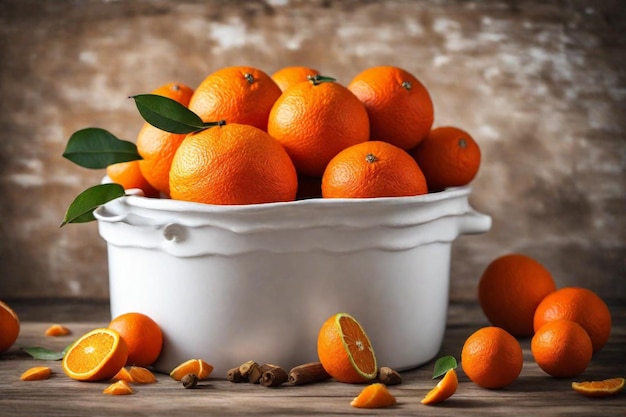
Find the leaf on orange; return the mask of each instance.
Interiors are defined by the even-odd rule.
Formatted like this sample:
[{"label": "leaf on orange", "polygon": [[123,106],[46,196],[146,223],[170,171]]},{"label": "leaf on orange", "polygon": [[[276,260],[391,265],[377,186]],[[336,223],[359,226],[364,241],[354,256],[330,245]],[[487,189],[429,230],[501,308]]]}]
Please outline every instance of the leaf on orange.
[{"label": "leaf on orange", "polygon": [[60,324],[54,324],[47,328],[45,332],[45,336],[53,336],[51,337],[63,336],[71,334],[71,331],[66,327]]},{"label": "leaf on orange", "polygon": [[108,386],[108,387],[103,390],[103,393],[111,395],[126,395],[133,394],[133,390],[127,382],[123,380],[120,380]]},{"label": "leaf on orange", "polygon": [[625,385],[625,378],[618,377],[599,381],[572,382],[571,387],[577,392],[583,395],[593,397],[603,397],[613,395],[617,393],[623,389]]},{"label": "leaf on orange", "polygon": [[359,395],[352,400],[350,404],[351,406],[359,408],[379,408],[388,407],[396,404],[396,398],[390,393],[385,385],[381,383],[375,383],[370,385],[369,385],[362,390]]},{"label": "leaf on orange", "polygon": [[49,378],[52,372],[51,368],[44,366],[39,366],[30,368],[23,373],[20,377],[21,380],[26,381],[43,380]]},{"label": "leaf on orange", "polygon": [[112,329],[104,328],[99,328],[91,331],[80,337],[68,350],[63,358],[62,367],[65,373],[72,379],[87,381],[107,380],[116,375],[125,364],[128,356],[128,352],[127,345],[118,332]]},{"label": "leaf on orange", "polygon": [[456,371],[453,369],[449,369],[446,373],[442,380],[430,391],[426,395],[421,401],[422,405],[423,404],[429,405],[441,402],[447,399],[453,395],[456,391],[458,386],[458,379]]},{"label": "leaf on orange", "polygon": [[191,359],[184,362],[179,365],[170,372],[170,377],[179,382],[186,374],[195,374],[199,380],[206,380],[213,370],[213,366],[201,359]]}]

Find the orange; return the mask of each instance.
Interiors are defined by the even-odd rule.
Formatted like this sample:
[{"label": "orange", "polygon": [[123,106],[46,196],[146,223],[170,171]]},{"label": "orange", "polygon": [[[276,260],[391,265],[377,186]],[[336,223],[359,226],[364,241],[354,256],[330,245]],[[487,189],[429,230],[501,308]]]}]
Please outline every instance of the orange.
[{"label": "orange", "polygon": [[412,196],[427,193],[426,181],[418,165],[407,152],[386,142],[378,141],[367,141],[347,148],[337,154],[329,163],[324,172],[322,179],[322,196],[326,198],[366,198]]},{"label": "orange", "polygon": [[290,87],[300,82],[307,81],[309,76],[320,75],[319,71],[305,66],[289,66],[281,69],[272,74],[271,77],[283,92]]},{"label": "orange", "polygon": [[24,381],[31,381],[48,379],[52,372],[51,368],[44,366],[37,366],[28,369],[20,375],[20,379]]},{"label": "orange", "polygon": [[617,393],[623,389],[625,385],[625,379],[620,377],[616,378],[612,378],[599,381],[572,382],[571,387],[577,392],[583,395],[594,397],[601,397],[613,395]]},{"label": "orange", "polygon": [[113,383],[103,390],[103,393],[111,395],[126,395],[133,394],[133,391],[126,380],[120,380],[114,383]]},{"label": "orange", "polygon": [[16,341],[20,331],[20,323],[17,314],[4,302],[0,301],[0,352],[3,352],[9,349],[14,343]]},{"label": "orange", "polygon": [[[169,173],[171,162],[178,147],[187,135],[183,134],[177,134],[166,132],[155,127],[146,122],[138,134],[136,142],[138,152],[142,158],[138,163],[142,173],[147,182],[155,189],[169,197]],[[159,87],[152,91],[152,94],[160,95],[174,100],[187,107],[194,90],[190,87],[181,83],[170,83]]]},{"label": "orange", "polygon": [[565,378],[577,376],[586,369],[591,360],[593,351],[591,339],[585,330],[578,324],[570,320],[560,319],[547,322],[537,330],[531,341],[531,352],[538,366],[551,376]]},{"label": "orange", "polygon": [[479,146],[471,136],[465,131],[455,127],[439,127],[431,131],[426,137],[411,153],[424,173],[431,191],[441,190],[450,187],[467,185],[474,179],[480,167],[481,153]]},{"label": "orange", "polygon": [[370,122],[370,139],[386,141],[406,150],[412,149],[426,137],[430,130],[434,120],[434,112],[433,105],[429,92],[425,87],[414,75],[403,69],[391,66],[378,66],[369,68],[356,75],[348,85],[348,89],[353,92],[366,107]]},{"label": "orange", "polygon": [[559,319],[565,319],[573,321],[582,326],[590,336],[593,346],[593,351],[597,352],[606,344],[610,336],[612,323],[611,314],[607,306],[599,296],[589,289],[577,287],[565,287],[546,296],[537,307],[534,316],[534,327],[535,331],[542,327],[546,322]]},{"label": "orange", "polygon": [[519,342],[509,333],[499,327],[485,327],[478,330],[467,338],[463,346],[461,356],[461,363],[463,371],[473,382],[482,387],[492,389],[502,388],[513,383],[519,375],[523,366],[523,353]]},{"label": "orange", "polygon": [[296,171],[287,153],[278,141],[262,130],[249,125],[229,123],[218,126],[188,136],[180,146],[173,160],[170,173],[170,192],[173,199],[211,204],[234,205],[294,201],[297,190],[297,176]]},{"label": "orange", "polygon": [[320,362],[328,374],[339,382],[352,383],[360,383],[373,380],[377,375],[377,363],[374,351],[369,339],[360,324],[351,315],[344,313],[337,313],[326,320],[319,331],[317,345],[317,350]]},{"label": "orange", "polygon": [[140,168],[140,161],[134,159],[133,161],[118,163],[107,166],[106,172],[108,177],[115,183],[122,185],[125,190],[134,189],[141,189],[146,197],[155,197],[159,195],[159,193],[145,178]]},{"label": "orange", "polygon": [[204,122],[214,122],[224,120],[228,123],[235,123],[252,125],[266,132],[269,113],[274,103],[281,94],[280,88],[268,75],[259,69],[247,66],[234,66],[220,69],[208,75],[196,89],[190,100],[189,109],[196,113]]},{"label": "orange", "polygon": [[145,367],[150,365],[155,362],[161,351],[163,340],[162,332],[158,324],[148,316],[144,314],[136,312],[130,312],[118,316],[109,323],[108,328],[115,330],[119,333],[126,343],[128,350],[128,356],[126,364]]},{"label": "orange", "polygon": [[181,381],[183,377],[188,374],[195,374],[199,380],[203,380],[207,379],[210,375],[214,368],[214,367],[201,359],[191,359],[182,363],[173,369],[170,373],[170,377],[177,381]]},{"label": "orange", "polygon": [[360,392],[358,396],[353,399],[350,404],[351,406],[359,408],[379,408],[388,407],[396,404],[396,399],[389,391],[385,384],[379,383],[374,383],[366,387]]},{"label": "orange", "polygon": [[423,404],[429,405],[441,402],[447,399],[453,395],[456,391],[458,387],[458,379],[456,371],[454,369],[450,369],[445,375],[441,381],[430,391],[426,395],[421,401],[422,405]]},{"label": "orange", "polygon": [[369,140],[369,122],[367,112],[361,102],[345,87],[324,77],[315,77],[308,82],[299,83],[286,90],[276,101],[270,112],[267,132],[281,142],[292,159],[299,174],[316,177],[321,177],[329,161],[342,150],[348,147]]},{"label": "orange", "polygon": [[99,328],[86,333],[73,343],[65,355],[62,362],[62,367],[64,371],[70,378],[83,381],[93,381],[106,380],[110,379],[117,374],[126,362],[128,355],[128,349],[126,344],[118,332],[112,329],[104,328]]},{"label": "orange", "polygon": [[478,287],[478,296],[480,305],[485,315],[491,324],[504,329],[515,336],[521,337],[532,336],[534,332],[533,323],[535,310],[545,296],[557,289],[551,274],[542,264],[532,258],[522,254],[507,254],[494,260],[487,266],[480,279]]}]

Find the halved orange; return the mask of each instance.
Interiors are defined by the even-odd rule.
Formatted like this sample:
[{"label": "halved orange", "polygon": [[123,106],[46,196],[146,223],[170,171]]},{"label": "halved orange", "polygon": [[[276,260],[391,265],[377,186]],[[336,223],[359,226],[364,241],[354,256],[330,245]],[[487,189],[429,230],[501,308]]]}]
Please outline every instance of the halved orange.
[{"label": "halved orange", "polygon": [[456,391],[458,386],[458,379],[456,371],[453,369],[449,369],[446,373],[442,380],[431,390],[425,396],[420,403],[428,405],[438,403],[447,399],[453,395]]},{"label": "halved orange", "polygon": [[17,314],[4,302],[0,301],[0,329],[3,329],[0,332],[0,352],[8,350],[14,343],[18,337],[20,330],[20,323]]},{"label": "halved orange", "polygon": [[62,367],[65,373],[71,378],[83,381],[91,381],[106,380],[115,376],[125,364],[127,359],[127,345],[116,330],[105,328],[97,328],[81,336],[69,349],[65,355],[62,362]]},{"label": "halved orange", "polygon": [[364,388],[358,396],[351,401],[350,405],[359,408],[381,408],[391,406],[396,404],[396,398],[390,393],[385,385],[381,383],[374,383]]},{"label": "halved orange", "polygon": [[170,373],[170,377],[179,382],[185,375],[190,374],[195,374],[199,380],[206,380],[213,370],[214,367],[201,359],[191,359],[182,363],[173,369]]},{"label": "halved orange", "polygon": [[625,378],[618,377],[599,381],[572,382],[571,387],[577,392],[583,395],[594,397],[601,397],[613,395],[617,393],[623,389],[625,385]]},{"label": "halved orange", "polygon": [[355,318],[346,313],[337,313],[329,318],[322,326],[318,335],[317,351],[320,362],[328,374],[340,382],[351,383],[360,383],[370,381],[376,378],[378,369],[375,354],[370,341],[364,330]]}]

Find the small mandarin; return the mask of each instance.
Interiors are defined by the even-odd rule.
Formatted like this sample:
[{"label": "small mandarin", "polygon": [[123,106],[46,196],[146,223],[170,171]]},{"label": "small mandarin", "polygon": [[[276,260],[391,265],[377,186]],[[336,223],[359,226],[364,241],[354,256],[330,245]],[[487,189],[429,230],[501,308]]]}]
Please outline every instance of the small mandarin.
[{"label": "small mandarin", "polygon": [[19,319],[14,310],[12,310],[10,306],[0,300],[0,352],[4,352],[10,348],[18,338],[20,330],[20,324]]},{"label": "small mandarin", "polygon": [[109,323],[108,328],[115,330],[119,333],[124,340],[128,348],[127,364],[145,367],[154,363],[160,354],[163,342],[163,336],[159,325],[147,315],[136,312],[129,312],[116,317]]},{"label": "small mandarin", "polygon": [[304,66],[290,66],[282,68],[271,75],[272,78],[283,92],[290,87],[300,82],[308,81],[308,77],[321,74],[317,70]]},{"label": "small mandarin", "polygon": [[468,337],[462,348],[461,361],[462,368],[466,375],[475,383],[483,388],[496,389],[512,384],[518,378],[523,366],[523,353],[519,342],[509,333],[499,327],[485,327],[478,330]]},{"label": "small mandarin", "polygon": [[507,254],[494,260],[487,266],[480,279],[478,289],[478,297],[480,305],[486,317],[493,326],[501,327],[514,336],[521,337],[531,336],[534,332],[533,325],[535,310],[544,297],[556,290],[556,285],[549,271],[537,261],[532,258],[522,254]]},{"label": "small mandarin", "polygon": [[170,191],[172,199],[219,205],[235,205],[269,203],[295,200],[298,185],[296,170],[288,154],[278,141],[262,130],[249,125],[230,123],[226,123],[188,136],[178,149],[172,163],[170,174]]},{"label": "small mandarin", "polygon": [[322,197],[327,198],[366,198],[412,196],[424,194],[428,191],[425,178],[418,165],[407,152],[386,142],[378,141],[367,141],[347,148],[339,152],[328,164],[322,177]]},{"label": "small mandarin", "polygon": [[481,153],[479,146],[472,137],[465,131],[455,127],[446,126],[431,130],[425,138],[411,153],[424,173],[430,190],[437,191],[450,187],[467,185],[474,179],[480,167]]},{"label": "small mandarin", "polygon": [[586,369],[591,360],[593,351],[591,339],[585,330],[578,324],[569,320],[560,319],[547,322],[537,330],[531,341],[531,352],[536,362],[545,372],[554,377],[565,378],[577,376]]},{"label": "small mandarin", "polygon": [[588,289],[579,287],[565,287],[548,294],[538,305],[534,315],[534,331],[538,330],[547,322],[559,319],[565,319],[573,321],[582,326],[591,338],[594,353],[598,351],[607,343],[610,336],[612,323],[611,314],[605,302],[594,292]]},{"label": "small mandarin", "polygon": [[345,313],[338,313],[327,319],[320,329],[318,336],[317,349],[319,360],[326,372],[337,381],[347,383],[360,383],[370,381],[376,378],[378,370],[375,354],[370,341],[360,324],[351,316]]},{"label": "small mandarin", "polygon": [[279,141],[284,147],[294,163],[298,174],[315,177],[321,177],[329,161],[342,150],[348,147],[369,140],[369,120],[364,106],[347,88],[326,77],[313,77],[309,82],[299,83],[286,90],[276,101],[270,112],[268,123],[268,133]]},{"label": "small mandarin", "polygon": [[392,66],[377,66],[366,69],[355,76],[348,85],[348,89],[363,103],[367,111],[370,122],[370,140],[386,141],[406,150],[412,149],[425,138],[430,130],[434,120],[434,110],[432,101],[428,90],[415,76],[404,69]]}]

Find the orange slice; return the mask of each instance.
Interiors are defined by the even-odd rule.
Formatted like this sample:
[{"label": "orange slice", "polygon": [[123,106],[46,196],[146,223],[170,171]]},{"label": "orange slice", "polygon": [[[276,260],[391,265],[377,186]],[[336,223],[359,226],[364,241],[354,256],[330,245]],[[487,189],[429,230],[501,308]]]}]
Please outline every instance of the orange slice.
[{"label": "orange slice", "polygon": [[213,366],[207,363],[201,359],[192,359],[187,361],[186,361],[179,365],[170,372],[170,377],[179,382],[186,374],[195,374],[199,380],[206,380],[213,370]]},{"label": "orange slice", "polygon": [[385,385],[381,383],[374,383],[364,388],[358,396],[351,401],[350,405],[359,408],[379,408],[388,407],[396,404],[396,398],[390,393]]},{"label": "orange slice", "polygon": [[571,387],[577,392],[583,395],[594,397],[603,397],[613,395],[617,393],[623,389],[625,385],[625,379],[620,377],[614,378],[598,381],[572,382]]},{"label": "orange slice", "polygon": [[133,378],[129,371],[126,367],[122,367],[118,372],[112,379],[115,380],[122,380],[130,383],[133,382]]},{"label": "orange slice", "polygon": [[449,369],[446,373],[442,380],[430,391],[426,395],[420,402],[427,405],[438,403],[447,399],[453,395],[456,391],[458,386],[458,379],[456,371],[453,369]]},{"label": "orange slice", "polygon": [[126,395],[133,394],[133,390],[127,382],[123,380],[120,380],[110,385],[105,389],[104,388],[103,393],[111,395]]},{"label": "orange slice", "polygon": [[51,368],[44,366],[36,366],[38,367],[33,367],[27,370],[21,375],[20,380],[26,381],[43,380],[49,378],[52,372]]},{"label": "orange slice", "polygon": [[131,382],[142,384],[148,384],[157,382],[155,375],[149,370],[143,367],[135,366],[131,366],[129,370],[129,374],[132,380]]},{"label": "orange slice", "polygon": [[127,359],[127,348],[126,344],[117,331],[106,328],[97,328],[83,335],[73,344],[65,355],[62,362],[62,367],[64,371],[69,377],[77,380],[88,381],[106,380],[111,378],[116,375],[125,364]]},{"label": "orange slice", "polygon": [[338,381],[348,383],[358,383],[370,381],[376,378],[378,369],[375,354],[369,339],[360,324],[351,315],[344,313],[337,313],[329,318],[322,326],[318,335],[317,350],[320,362],[328,374]]}]

